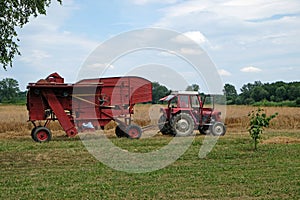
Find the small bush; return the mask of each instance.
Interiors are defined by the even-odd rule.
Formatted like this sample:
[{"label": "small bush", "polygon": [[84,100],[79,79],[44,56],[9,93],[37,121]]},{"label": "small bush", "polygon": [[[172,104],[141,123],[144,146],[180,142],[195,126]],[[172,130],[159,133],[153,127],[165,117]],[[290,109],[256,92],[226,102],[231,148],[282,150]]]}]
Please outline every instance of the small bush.
[{"label": "small bush", "polygon": [[275,118],[278,114],[279,113],[276,113],[267,117],[267,116],[264,110],[260,108],[259,108],[255,111],[253,111],[250,113],[248,115],[250,119],[249,128],[248,130],[251,136],[254,141],[254,150],[257,150],[257,147],[258,141],[261,137],[261,135],[265,127],[268,127],[271,119]]}]

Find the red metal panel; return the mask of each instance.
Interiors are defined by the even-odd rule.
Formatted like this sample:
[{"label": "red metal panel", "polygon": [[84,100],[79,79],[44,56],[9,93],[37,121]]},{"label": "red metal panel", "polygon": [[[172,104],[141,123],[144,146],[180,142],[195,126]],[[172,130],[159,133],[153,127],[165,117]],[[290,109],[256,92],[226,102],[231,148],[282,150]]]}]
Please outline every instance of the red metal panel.
[{"label": "red metal panel", "polygon": [[29,112],[29,119],[30,121],[41,120],[45,120],[45,110],[47,109],[45,104],[44,103],[41,95],[35,94],[33,90],[29,90],[27,94],[27,109]]},{"label": "red metal panel", "polygon": [[54,112],[58,120],[62,127],[68,135],[69,136],[73,136],[77,134],[77,131],[74,124],[66,113],[60,102],[58,100],[56,96],[53,91],[49,89],[44,89],[46,90],[41,91],[43,95],[47,100],[48,103],[50,107]]},{"label": "red metal panel", "polygon": [[138,77],[130,77],[130,87],[131,85],[130,92],[132,105],[133,104],[147,102],[151,102],[152,100],[152,84],[148,80]]}]

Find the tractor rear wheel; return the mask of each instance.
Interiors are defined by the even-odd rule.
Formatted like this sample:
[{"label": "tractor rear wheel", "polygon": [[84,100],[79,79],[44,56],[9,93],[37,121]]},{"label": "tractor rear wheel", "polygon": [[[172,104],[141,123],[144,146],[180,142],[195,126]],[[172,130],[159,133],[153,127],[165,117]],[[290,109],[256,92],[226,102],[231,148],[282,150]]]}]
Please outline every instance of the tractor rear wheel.
[{"label": "tractor rear wheel", "polygon": [[115,128],[115,132],[116,136],[120,138],[121,137],[125,137],[126,135],[125,128],[126,130],[125,126],[121,125],[119,125]]},{"label": "tractor rear wheel", "polygon": [[192,134],[194,129],[194,121],[190,115],[186,113],[179,113],[173,117],[171,122],[175,137],[176,136],[188,136]]},{"label": "tractor rear wheel", "polygon": [[47,142],[51,140],[52,139],[52,135],[50,130],[49,129],[45,127],[40,126],[35,128],[32,131],[32,136],[34,140],[34,141],[39,142]]},{"label": "tractor rear wheel", "polygon": [[163,135],[166,135],[171,134],[172,131],[170,126],[167,122],[166,124],[166,120],[167,120],[165,115],[163,115],[159,118],[158,123],[158,127],[160,131]]},{"label": "tractor rear wheel", "polygon": [[226,132],[226,128],[223,123],[219,122],[218,122],[214,123],[214,124],[210,126],[210,132],[213,134],[211,135],[218,136],[223,136]]},{"label": "tractor rear wheel", "polygon": [[139,126],[135,125],[129,125],[126,129],[126,136],[129,138],[134,139],[138,139],[140,138],[142,134],[142,130]]}]

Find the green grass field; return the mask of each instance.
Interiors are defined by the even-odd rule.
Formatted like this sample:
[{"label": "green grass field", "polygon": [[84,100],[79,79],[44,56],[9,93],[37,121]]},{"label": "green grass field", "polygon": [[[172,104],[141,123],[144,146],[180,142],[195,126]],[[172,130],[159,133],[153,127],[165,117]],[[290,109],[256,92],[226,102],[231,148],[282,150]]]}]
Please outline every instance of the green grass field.
[{"label": "green grass field", "polygon": [[[206,159],[198,159],[198,153],[204,136],[197,136],[188,151],[174,163],[163,169],[149,173],[133,174],[114,170],[104,165],[89,154],[78,137],[74,138],[55,137],[53,141],[43,144],[35,143],[28,137],[0,139],[0,199],[300,199],[300,145],[299,141],[300,131],[286,132],[276,132],[264,133],[264,139],[271,142],[264,144],[259,144],[258,151],[253,151],[252,141],[247,133],[229,133],[219,139],[217,144]],[[143,152],[147,149],[157,149],[170,141],[170,137],[162,136],[158,136],[148,139],[135,140],[110,138],[115,144],[130,151],[139,151]],[[288,138],[294,138],[288,144],[279,140],[278,136]],[[272,138],[277,138],[274,143]]]}]

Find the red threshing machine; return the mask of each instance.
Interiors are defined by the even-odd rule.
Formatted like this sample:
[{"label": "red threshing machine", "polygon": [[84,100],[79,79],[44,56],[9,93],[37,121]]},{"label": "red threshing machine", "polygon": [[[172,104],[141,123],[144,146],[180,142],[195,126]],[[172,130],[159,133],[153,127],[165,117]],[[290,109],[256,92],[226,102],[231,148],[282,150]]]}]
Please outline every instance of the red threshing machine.
[{"label": "red threshing machine", "polygon": [[49,75],[46,79],[42,79],[35,83],[30,83],[27,87],[28,91],[27,98],[27,109],[29,113],[29,120],[34,126],[31,133],[32,138],[37,142],[43,142],[51,140],[52,135],[48,125],[52,121],[58,120],[61,126],[69,137],[77,135],[78,131],[101,129],[112,120],[116,121],[118,125],[116,128],[116,135],[119,137],[140,138],[142,130],[139,126],[132,124],[132,115],[134,111],[134,104],[148,102],[152,101],[152,86],[151,82],[143,78],[134,76],[116,77],[93,79],[85,79],[73,84],[65,84],[63,79],[57,72]]}]

